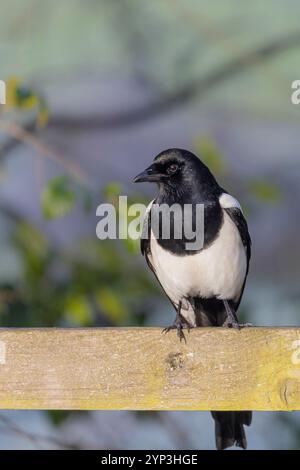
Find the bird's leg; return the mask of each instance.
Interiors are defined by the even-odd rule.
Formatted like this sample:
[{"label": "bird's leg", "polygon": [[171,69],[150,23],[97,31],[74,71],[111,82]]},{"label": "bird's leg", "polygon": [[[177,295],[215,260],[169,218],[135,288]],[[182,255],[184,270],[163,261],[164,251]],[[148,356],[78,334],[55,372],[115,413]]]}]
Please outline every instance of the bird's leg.
[{"label": "bird's leg", "polygon": [[172,330],[175,329],[177,330],[177,336],[179,337],[180,341],[184,340],[186,343],[186,339],[183,330],[185,328],[187,328],[189,333],[190,327],[190,325],[186,320],[181,314],[181,310],[182,302],[180,301],[178,305],[178,307],[176,317],[174,323],[170,326],[162,330],[162,333],[167,333]]},{"label": "bird's leg", "polygon": [[236,314],[234,310],[229,304],[227,300],[223,300],[227,316],[227,318],[223,325],[223,326],[236,329],[240,329],[240,324],[239,326],[238,320]]},{"label": "bird's leg", "polygon": [[224,327],[240,329],[241,328],[253,327],[253,324],[248,322],[244,323],[239,323],[234,309],[229,305],[228,301],[223,300],[227,315],[227,319],[225,321],[222,326]]},{"label": "bird's leg", "polygon": [[[248,322],[244,323],[238,323],[240,329],[243,328],[253,327],[254,325],[252,323]],[[223,324],[222,323],[222,327],[227,327],[231,328],[232,326],[231,322],[227,318]]]}]

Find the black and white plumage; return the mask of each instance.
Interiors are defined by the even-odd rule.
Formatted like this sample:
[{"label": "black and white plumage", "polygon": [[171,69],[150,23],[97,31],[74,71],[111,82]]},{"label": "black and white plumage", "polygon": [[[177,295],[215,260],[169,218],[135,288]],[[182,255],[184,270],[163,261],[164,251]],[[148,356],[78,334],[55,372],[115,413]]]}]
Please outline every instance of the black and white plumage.
[{"label": "black and white plumage", "polygon": [[[238,201],[221,188],[208,168],[193,153],[180,149],[170,149],[158,154],[151,166],[135,178],[135,182],[156,182],[159,188],[158,195],[150,204],[145,215],[145,225],[148,237],[141,240],[141,250],[157,279],[176,310],[177,313],[175,323],[166,330],[176,327],[181,340],[184,336],[182,330],[185,327],[216,326],[225,326],[239,328],[236,313],[242,297],[248,273],[251,254],[251,241],[247,224]],[[166,239],[154,233],[151,226],[151,208],[154,203],[159,206],[165,204],[169,205],[178,204],[183,207],[188,204],[194,208],[198,204],[204,205],[204,243],[202,248],[197,251],[187,250],[184,236],[180,239],[174,238],[174,219],[170,238]],[[235,444],[246,449],[247,444],[243,424],[251,424],[251,412],[212,412],[216,425],[216,443],[219,450]]]}]

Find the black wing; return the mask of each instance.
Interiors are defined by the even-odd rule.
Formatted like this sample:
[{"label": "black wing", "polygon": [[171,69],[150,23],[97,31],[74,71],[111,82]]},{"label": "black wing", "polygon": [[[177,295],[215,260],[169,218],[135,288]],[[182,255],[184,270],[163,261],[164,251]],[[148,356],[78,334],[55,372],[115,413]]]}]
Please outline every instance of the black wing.
[{"label": "black wing", "polygon": [[240,303],[244,290],[249,269],[249,265],[251,256],[251,246],[252,244],[250,235],[248,229],[248,225],[246,220],[243,215],[242,211],[238,208],[234,207],[232,208],[228,208],[224,209],[230,217],[235,224],[239,231],[243,244],[245,248],[247,260],[247,269],[245,279],[241,293],[240,297],[236,305],[236,310]]},{"label": "black wing", "polygon": [[140,245],[142,254],[146,259],[148,263],[148,256],[151,252],[150,244],[151,234],[151,207],[150,209],[146,211],[143,222],[142,232]]}]

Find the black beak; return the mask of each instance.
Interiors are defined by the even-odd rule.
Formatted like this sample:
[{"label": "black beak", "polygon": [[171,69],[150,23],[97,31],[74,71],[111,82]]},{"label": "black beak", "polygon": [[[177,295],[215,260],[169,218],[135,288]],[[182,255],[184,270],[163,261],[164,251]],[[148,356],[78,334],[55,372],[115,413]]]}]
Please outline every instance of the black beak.
[{"label": "black beak", "polygon": [[134,183],[147,182],[158,182],[162,180],[167,178],[167,175],[161,173],[156,169],[154,165],[152,165],[149,167],[144,171],[136,176],[133,180]]}]

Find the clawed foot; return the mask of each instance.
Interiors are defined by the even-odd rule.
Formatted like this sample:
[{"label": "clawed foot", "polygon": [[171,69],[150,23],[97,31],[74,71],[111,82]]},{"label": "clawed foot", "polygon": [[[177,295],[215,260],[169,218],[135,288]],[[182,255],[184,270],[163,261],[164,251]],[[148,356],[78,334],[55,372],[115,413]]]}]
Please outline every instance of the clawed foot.
[{"label": "clawed foot", "polygon": [[227,318],[223,324],[222,326],[227,328],[231,328],[239,330],[240,329],[240,325],[237,321],[233,320]]},{"label": "clawed foot", "polygon": [[251,323],[239,323],[235,321],[232,321],[228,319],[226,319],[222,326],[224,327],[236,329],[238,330],[244,328],[253,327],[253,324]]},{"label": "clawed foot", "polygon": [[239,323],[237,317],[236,312],[234,308],[230,302],[226,300],[223,300],[224,306],[226,311],[227,317],[225,321],[222,326],[224,327],[236,329],[238,330],[242,328],[254,326],[250,323]]},{"label": "clawed foot", "polygon": [[249,322],[245,322],[247,323],[241,323],[239,324],[240,328],[245,328],[251,327],[255,326],[251,323]]},{"label": "clawed foot", "polygon": [[170,326],[162,330],[162,333],[166,333],[165,334],[172,330],[176,329],[177,331],[177,336],[179,337],[180,341],[184,340],[186,344],[186,340],[185,335],[183,331],[185,329],[187,329],[189,334],[190,330],[190,325],[180,316],[182,315],[177,315],[177,316],[173,324]]}]

